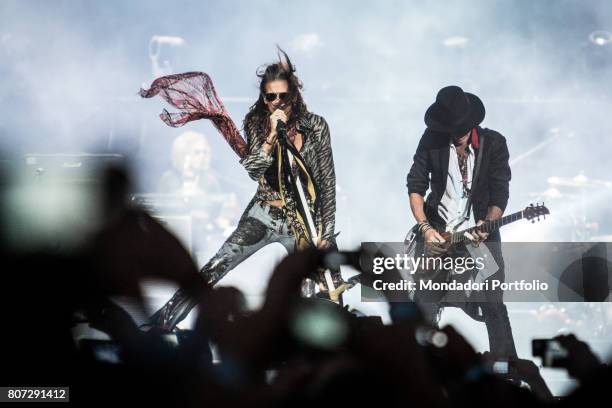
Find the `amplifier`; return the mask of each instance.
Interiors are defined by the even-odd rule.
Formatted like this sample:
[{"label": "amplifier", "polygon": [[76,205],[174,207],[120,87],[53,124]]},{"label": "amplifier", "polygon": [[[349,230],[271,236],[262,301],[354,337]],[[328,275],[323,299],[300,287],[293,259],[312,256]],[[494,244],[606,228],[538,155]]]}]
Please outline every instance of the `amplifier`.
[{"label": "amplifier", "polygon": [[47,154],[29,153],[24,156],[25,173],[26,181],[30,180],[34,182],[55,183],[97,183],[100,179],[100,171],[109,166],[115,164],[119,164],[123,161],[123,156],[119,154],[90,154],[86,153],[68,154]]}]

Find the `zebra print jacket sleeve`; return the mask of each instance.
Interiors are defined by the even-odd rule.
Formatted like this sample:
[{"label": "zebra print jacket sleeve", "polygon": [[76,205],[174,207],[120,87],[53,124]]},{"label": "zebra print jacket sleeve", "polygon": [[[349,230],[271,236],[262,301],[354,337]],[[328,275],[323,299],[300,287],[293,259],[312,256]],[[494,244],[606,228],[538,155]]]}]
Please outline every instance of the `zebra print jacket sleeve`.
[{"label": "zebra print jacket sleeve", "polygon": [[[311,113],[310,117],[315,145],[315,159],[310,164],[320,195],[320,218],[322,225],[322,239],[330,240],[334,237],[336,204],[336,180],[329,127],[324,118]],[[306,157],[305,161],[309,161]]]},{"label": "zebra print jacket sleeve", "polygon": [[247,139],[248,149],[248,155],[239,161],[245,168],[250,178],[256,181],[261,177],[273,162],[273,156],[266,154],[263,148],[263,139],[257,135],[253,124],[251,124],[245,127],[245,131]]}]

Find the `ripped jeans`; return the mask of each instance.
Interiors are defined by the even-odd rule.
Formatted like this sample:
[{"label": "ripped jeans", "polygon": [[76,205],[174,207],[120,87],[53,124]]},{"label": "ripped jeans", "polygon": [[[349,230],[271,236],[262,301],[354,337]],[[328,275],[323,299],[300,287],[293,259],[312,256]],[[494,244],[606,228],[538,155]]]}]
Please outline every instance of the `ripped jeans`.
[{"label": "ripped jeans", "polygon": [[[199,272],[212,287],[218,282],[230,271],[260,249],[269,244],[278,242],[284,246],[290,254],[295,251],[296,241],[292,231],[281,209],[256,201],[252,201],[243,214],[236,229],[224,243],[218,251],[203,267]],[[150,324],[167,330],[171,330],[184,319],[197,304],[197,300],[187,295],[185,290],[179,289],[168,302],[151,317]]]}]

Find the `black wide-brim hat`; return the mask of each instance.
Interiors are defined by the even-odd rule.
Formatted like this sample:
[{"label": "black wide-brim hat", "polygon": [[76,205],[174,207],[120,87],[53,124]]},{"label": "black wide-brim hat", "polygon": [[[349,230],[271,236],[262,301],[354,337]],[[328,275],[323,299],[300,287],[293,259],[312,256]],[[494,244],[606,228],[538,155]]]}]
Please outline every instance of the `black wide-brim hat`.
[{"label": "black wide-brim hat", "polygon": [[477,126],[484,120],[485,114],[485,108],[480,98],[473,94],[465,92],[458,86],[448,86],[441,89],[436,96],[436,100],[427,110],[425,114],[425,123],[429,129],[440,132],[453,134],[463,134]]}]

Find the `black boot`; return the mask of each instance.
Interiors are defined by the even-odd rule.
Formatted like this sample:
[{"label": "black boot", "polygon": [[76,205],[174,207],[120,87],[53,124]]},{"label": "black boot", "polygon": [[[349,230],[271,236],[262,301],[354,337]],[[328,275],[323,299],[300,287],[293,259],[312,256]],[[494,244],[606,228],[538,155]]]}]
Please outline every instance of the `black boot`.
[{"label": "black boot", "polygon": [[152,328],[162,331],[173,331],[176,327],[176,325],[182,321],[197,304],[197,300],[192,297],[188,296],[184,289],[179,289],[165,305],[152,315],[149,321],[145,326],[149,326]]}]

